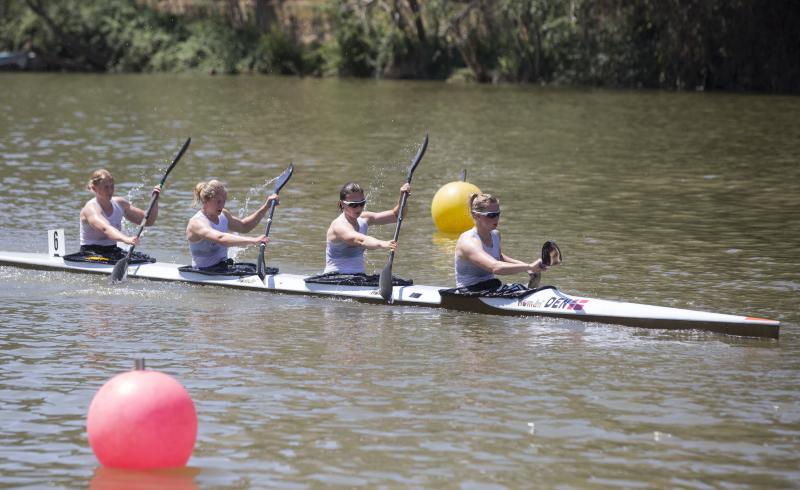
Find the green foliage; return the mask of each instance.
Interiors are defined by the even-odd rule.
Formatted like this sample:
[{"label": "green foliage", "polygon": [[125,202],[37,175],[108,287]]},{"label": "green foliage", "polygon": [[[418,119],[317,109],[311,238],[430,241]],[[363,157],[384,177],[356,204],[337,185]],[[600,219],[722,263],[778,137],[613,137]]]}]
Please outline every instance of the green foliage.
[{"label": "green foliage", "polygon": [[185,70],[198,69],[210,73],[221,73],[232,74],[237,72],[237,64],[246,51],[245,42],[237,33],[218,18],[199,19],[188,25],[188,37],[174,47],[172,60],[166,60],[173,65],[173,70]]},{"label": "green foliage", "polygon": [[0,51],[17,51],[25,48],[26,43],[37,34],[41,21],[37,15],[25,6],[23,2],[19,1],[5,1],[1,0],[3,12],[0,16]]},{"label": "green foliage", "polygon": [[191,15],[174,16],[147,7],[136,0],[0,0],[0,49],[11,51],[33,49],[48,69],[130,72],[197,71],[220,73],[254,72],[272,74],[405,78],[457,78],[462,80],[682,89],[726,89],[800,92],[800,4],[795,0],[601,0],[327,0],[313,7],[316,41],[300,43],[294,25],[277,23],[262,33],[257,27],[228,19],[217,0],[193,0]]},{"label": "green foliage", "polygon": [[296,75],[312,74],[319,71],[320,61],[313,51],[307,51],[300,45],[288,37],[282,30],[272,29],[268,33],[261,35],[255,47],[240,63],[243,70],[267,74]]},{"label": "green foliage", "polygon": [[355,9],[346,2],[342,2],[337,5],[333,5],[328,11],[329,19],[333,32],[333,41],[329,42],[324,52],[327,56],[326,63],[327,72],[332,72],[340,76],[368,77],[373,75],[376,55],[375,40],[367,24],[356,14]]}]

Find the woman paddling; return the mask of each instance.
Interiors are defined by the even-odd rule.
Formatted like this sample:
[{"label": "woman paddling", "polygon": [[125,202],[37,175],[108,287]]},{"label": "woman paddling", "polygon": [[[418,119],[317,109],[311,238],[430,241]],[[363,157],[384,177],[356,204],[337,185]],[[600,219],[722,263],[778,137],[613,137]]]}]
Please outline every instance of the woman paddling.
[{"label": "woman paddling", "polygon": [[[533,277],[536,273],[544,272],[547,268],[541,257],[532,262],[525,262],[512,258],[501,251],[501,239],[499,230],[497,229],[501,212],[499,200],[490,194],[472,194],[469,199],[469,205],[475,226],[461,235],[456,245],[454,262],[456,279],[456,289],[466,292],[481,292],[498,290],[503,285],[494,275],[508,275],[526,272]],[[551,264],[555,265],[560,262],[560,253],[553,252]],[[523,289],[520,284],[516,289]]]},{"label": "woman paddling", "polygon": [[[86,203],[80,213],[80,253],[65,257],[65,259],[99,261],[105,262],[117,261],[125,252],[117,246],[117,242],[139,246],[139,237],[125,234],[121,230],[122,217],[140,226],[145,217],[145,211],[130,204],[127,199],[114,195],[115,186],[113,176],[108,170],[98,169],[92,173],[86,188],[94,193],[95,197]],[[158,200],[155,204],[144,226],[150,226],[156,221],[158,213]],[[135,252],[131,262],[155,262],[155,260],[146,255]],[[152,191],[159,194],[161,189],[158,184]]]},{"label": "woman paddling", "polygon": [[[363,189],[356,183],[346,183],[341,189],[338,204],[341,214],[331,222],[326,235],[326,262],[325,273],[335,272],[347,274],[365,273],[364,256],[365,249],[377,249],[396,250],[397,244],[394,240],[384,241],[367,235],[368,225],[380,225],[393,223],[397,221],[399,210],[399,202],[391,209],[380,212],[365,211],[366,199]],[[400,189],[401,196],[405,192],[410,194],[410,184],[405,183]]]},{"label": "woman paddling", "polygon": [[[363,189],[359,184],[351,182],[346,184],[340,189],[338,205],[341,214],[331,222],[326,235],[326,264],[323,274],[306,279],[306,282],[313,282],[361,285],[377,285],[378,275],[365,275],[364,250],[371,249],[397,250],[397,243],[393,240],[380,240],[367,234],[369,225],[383,225],[397,222],[399,211],[399,202],[391,209],[379,212],[365,211],[366,199]],[[410,193],[410,184],[406,183],[400,189],[400,194]],[[397,278],[397,285],[408,285],[412,282]]]},{"label": "woman paddling", "polygon": [[[253,237],[236,235],[229,232],[248,233],[256,227],[264,216],[273,200],[278,205],[278,194],[271,194],[257,210],[245,218],[240,219],[232,215],[225,207],[227,193],[223,183],[217,180],[211,180],[207,182],[200,182],[195,186],[193,206],[202,207],[189,221],[186,230],[186,234],[192,257],[192,267],[200,271],[215,272],[241,272],[245,274],[255,274],[255,264],[235,264],[242,267],[234,267],[233,261],[228,259],[228,247],[254,245],[261,243],[268,244],[269,238],[264,235]],[[253,270],[249,271],[251,265]]]}]

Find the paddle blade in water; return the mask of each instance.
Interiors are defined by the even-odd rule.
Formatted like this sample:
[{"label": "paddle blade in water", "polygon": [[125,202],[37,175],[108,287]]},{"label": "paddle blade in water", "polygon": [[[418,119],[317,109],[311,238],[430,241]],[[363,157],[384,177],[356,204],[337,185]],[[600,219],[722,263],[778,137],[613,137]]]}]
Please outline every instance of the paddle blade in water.
[{"label": "paddle blade in water", "polygon": [[527,286],[528,289],[536,289],[539,287],[541,280],[541,272],[535,272],[535,273],[531,275]]},{"label": "paddle blade in water", "polygon": [[264,255],[265,251],[265,244],[261,243],[259,247],[259,253],[257,261],[257,273],[262,282],[264,281],[266,274],[265,259]]},{"label": "paddle blade in water", "polygon": [[393,290],[392,281],[392,264],[390,260],[384,268],[380,275],[379,280],[379,289],[381,297],[386,301],[392,303],[393,301],[392,294]]},{"label": "paddle blade in water", "polygon": [[111,279],[111,284],[120,282],[124,280],[127,274],[128,258],[124,257],[117,262],[112,270]]}]

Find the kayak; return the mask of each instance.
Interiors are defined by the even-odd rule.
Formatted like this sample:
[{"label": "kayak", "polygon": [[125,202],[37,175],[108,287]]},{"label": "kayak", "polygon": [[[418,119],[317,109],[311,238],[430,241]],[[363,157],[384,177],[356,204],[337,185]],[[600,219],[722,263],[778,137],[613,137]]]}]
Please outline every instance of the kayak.
[{"label": "kayak", "polygon": [[[439,308],[495,315],[538,316],[657,329],[696,329],[749,337],[779,338],[780,321],[760,318],[590,298],[567,294],[552,286],[537,289],[525,296],[517,298],[460,296],[439,294],[443,287],[420,285],[392,286],[391,305],[400,305]],[[165,281],[172,281],[278,293],[349,299],[371,303],[386,304],[377,287],[306,283],[303,275],[278,273],[265,276],[263,282],[258,275],[246,276],[211,276],[199,273],[182,271],[179,264],[158,262],[129,265],[127,277]],[[114,264],[109,264],[65,261],[62,257],[43,254],[19,252],[0,252],[0,265],[46,270],[102,274],[111,274]]]}]

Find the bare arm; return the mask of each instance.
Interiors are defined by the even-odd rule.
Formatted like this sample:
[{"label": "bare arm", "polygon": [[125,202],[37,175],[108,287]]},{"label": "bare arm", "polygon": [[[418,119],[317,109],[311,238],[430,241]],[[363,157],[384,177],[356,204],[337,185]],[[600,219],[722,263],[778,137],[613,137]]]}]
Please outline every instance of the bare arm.
[{"label": "bare arm", "polygon": [[[528,264],[524,262],[517,259],[512,258],[501,252],[501,257],[504,262],[507,262],[517,264]],[[538,259],[539,262],[541,262],[541,259]]]},{"label": "bare arm", "polygon": [[331,241],[337,241],[344,242],[351,246],[356,246],[368,249],[387,249],[396,250],[396,242],[379,240],[371,236],[363,234],[355,230],[346,223],[337,219],[331,225],[328,232],[328,239]]},{"label": "bare arm", "polygon": [[81,220],[87,223],[93,228],[103,233],[108,239],[129,244],[138,244],[138,238],[126,235],[112,225],[99,210],[97,206],[90,204],[86,204],[80,214]]},{"label": "bare arm", "polygon": [[501,253],[502,260],[497,260],[484,250],[478,238],[465,237],[459,240],[456,249],[456,254],[460,257],[471,262],[481,268],[496,275],[507,275],[525,272],[531,273],[543,270],[540,259],[530,263],[526,263],[515,259],[505,260],[510,258]]},{"label": "bare arm", "polygon": [[254,229],[264,217],[269,208],[269,207],[273,200],[277,206],[278,202],[278,194],[272,194],[267,199],[264,204],[248,216],[242,219],[234,216],[225,209],[223,211],[228,219],[230,230],[241,233],[248,233]]},{"label": "bare arm", "polygon": [[197,219],[192,218],[187,226],[186,235],[187,239],[191,242],[197,242],[203,239],[206,239],[227,247],[236,246],[246,246],[261,243],[268,243],[269,239],[263,235],[256,237],[242,236],[215,230],[207,224]]},{"label": "bare arm", "polygon": [[[399,215],[400,201],[404,192],[410,194],[410,184],[406,183],[400,188],[400,196],[395,206],[391,209],[380,212],[369,212],[367,211],[363,212],[361,216],[365,219],[369,225],[379,225],[393,223],[397,221]],[[405,218],[408,208],[406,207],[403,211],[403,217]]]},{"label": "bare arm", "polygon": [[[124,217],[128,220],[140,226],[144,219],[146,211],[132,205],[125,199],[120,197],[115,197],[114,199],[122,208]],[[158,205],[158,200],[157,198],[145,225],[146,226],[152,226],[157,219],[159,206]],[[160,185],[157,185],[153,188],[153,192],[160,194],[161,190]]]}]

